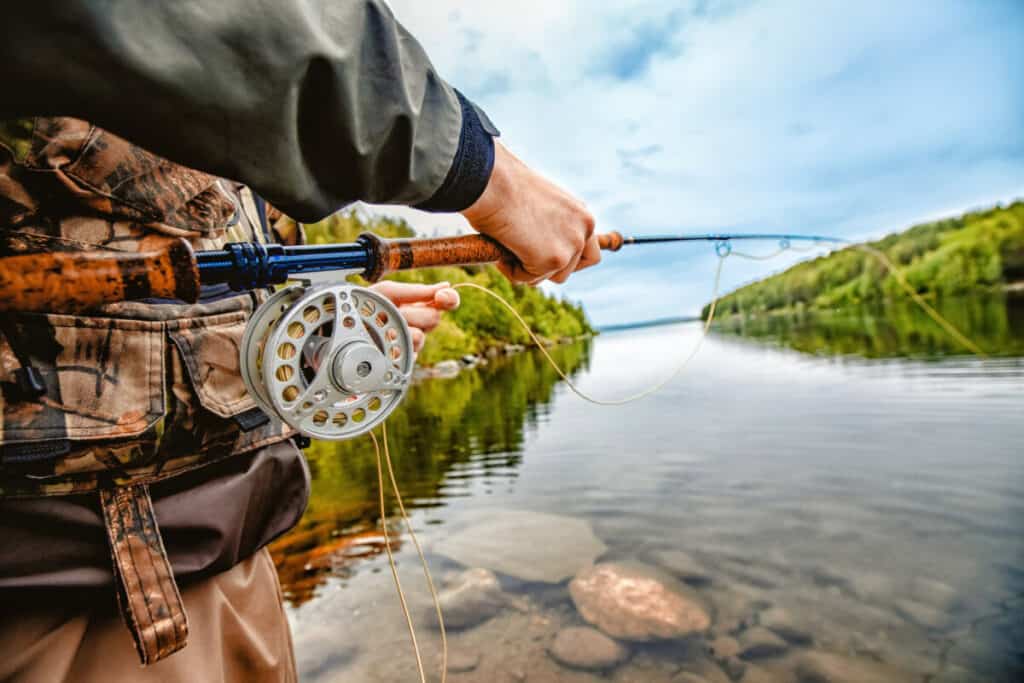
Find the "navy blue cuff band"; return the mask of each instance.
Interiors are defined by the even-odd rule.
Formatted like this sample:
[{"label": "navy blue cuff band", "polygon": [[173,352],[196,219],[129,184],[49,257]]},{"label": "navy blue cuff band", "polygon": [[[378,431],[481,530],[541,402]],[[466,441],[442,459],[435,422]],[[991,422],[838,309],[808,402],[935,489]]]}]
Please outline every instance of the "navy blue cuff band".
[{"label": "navy blue cuff band", "polygon": [[458,148],[445,180],[432,197],[414,208],[432,212],[456,212],[468,208],[481,196],[489,181],[495,161],[494,137],[498,135],[498,131],[483,112],[456,90],[462,111],[462,125]]}]

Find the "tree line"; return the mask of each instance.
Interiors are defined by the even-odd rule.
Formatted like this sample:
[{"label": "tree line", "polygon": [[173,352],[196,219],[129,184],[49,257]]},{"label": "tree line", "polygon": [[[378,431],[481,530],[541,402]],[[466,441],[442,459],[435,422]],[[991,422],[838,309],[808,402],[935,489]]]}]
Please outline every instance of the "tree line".
[{"label": "tree line", "polygon": [[[907,282],[919,293],[933,299],[984,290],[1000,290],[1024,282],[1024,202],[1018,200],[1009,205],[967,213],[961,216],[918,225],[868,244],[886,255],[899,268]],[[877,259],[853,247],[847,247],[821,257],[800,263],[781,273],[742,287],[721,298],[718,311],[722,314],[753,314],[772,311],[812,309],[833,309],[872,302],[907,298],[894,276]],[[706,305],[702,315],[709,313]]]}]

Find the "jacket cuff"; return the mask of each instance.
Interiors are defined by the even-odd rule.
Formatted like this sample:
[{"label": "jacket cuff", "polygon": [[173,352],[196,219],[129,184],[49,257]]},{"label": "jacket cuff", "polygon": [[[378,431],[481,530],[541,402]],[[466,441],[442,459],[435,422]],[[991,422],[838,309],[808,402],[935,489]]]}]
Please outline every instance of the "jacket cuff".
[{"label": "jacket cuff", "polygon": [[462,124],[457,151],[445,180],[430,199],[413,207],[418,209],[433,212],[456,212],[468,208],[482,195],[489,181],[495,161],[495,149],[494,140],[500,133],[484,112],[455,89],[461,107]]}]

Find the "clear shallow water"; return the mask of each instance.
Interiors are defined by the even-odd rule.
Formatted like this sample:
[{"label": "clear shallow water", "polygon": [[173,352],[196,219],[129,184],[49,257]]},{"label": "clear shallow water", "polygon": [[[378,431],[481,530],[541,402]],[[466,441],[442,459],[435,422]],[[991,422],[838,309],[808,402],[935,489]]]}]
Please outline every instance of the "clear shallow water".
[{"label": "clear shallow water", "polygon": [[[672,681],[686,671],[700,671],[706,680],[789,681],[831,680],[1012,681],[1024,672],[1024,358],[864,359],[800,353],[780,345],[717,333],[708,339],[689,369],[659,394],[621,408],[600,408],[578,400],[532,352],[448,379],[421,383],[389,424],[398,477],[440,582],[462,567],[430,549],[438,540],[503,510],[530,510],[586,521],[608,549],[602,559],[649,562],[661,550],[687,552],[707,573],[695,588],[714,610],[713,635],[735,635],[780,620],[811,638],[794,639],[783,652],[722,667],[711,660],[701,640],[632,646],[630,660],[607,672],[589,673],[566,669],[546,654],[557,630],[582,623],[565,587],[500,578],[512,601],[491,620],[451,635],[452,650],[467,672],[451,674],[451,681]],[[314,496],[303,523],[274,547],[295,635],[300,672],[305,681],[414,681],[414,660],[385,559],[375,511],[376,477],[369,440],[351,443],[313,446]],[[608,398],[630,394],[663,378],[696,339],[697,326],[680,325],[612,333],[556,352],[586,391]],[[428,596],[411,544],[403,533],[398,555],[402,579],[413,604],[423,648],[431,665],[440,642],[429,626]],[[828,671],[807,665],[809,652],[842,656]]]}]

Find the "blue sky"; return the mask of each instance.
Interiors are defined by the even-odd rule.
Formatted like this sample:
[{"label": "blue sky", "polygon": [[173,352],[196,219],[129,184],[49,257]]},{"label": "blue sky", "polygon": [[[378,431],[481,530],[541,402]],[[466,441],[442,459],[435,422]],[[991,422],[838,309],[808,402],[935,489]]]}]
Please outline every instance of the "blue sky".
[{"label": "blue sky", "polygon": [[[421,40],[442,75],[485,108],[503,133],[503,141],[519,156],[586,201],[598,218],[598,229],[635,234],[721,230],[821,233],[859,239],[878,236],[920,221],[1024,196],[1024,2],[1013,0],[846,2],[698,0],[687,2],[518,0],[514,3],[391,0],[396,15]],[[709,299],[716,260],[710,245],[627,248],[554,290],[583,302],[595,323],[606,324],[693,313]],[[799,256],[791,254],[763,264],[731,259],[724,265],[725,290],[788,266]],[[380,212],[405,216],[422,232],[449,232],[464,225],[459,216],[434,216],[387,207]],[[772,252],[774,244],[752,244],[749,251]]]}]

